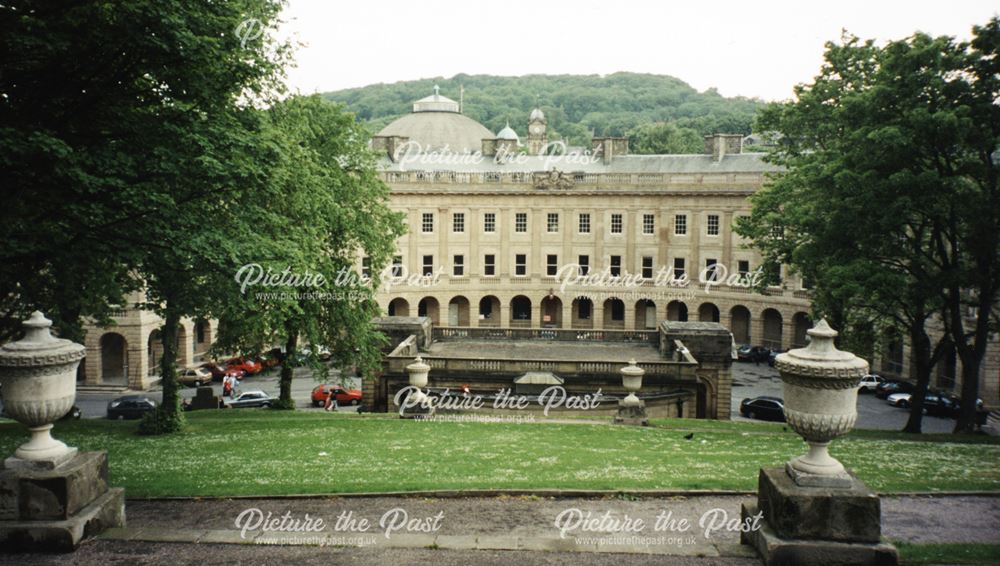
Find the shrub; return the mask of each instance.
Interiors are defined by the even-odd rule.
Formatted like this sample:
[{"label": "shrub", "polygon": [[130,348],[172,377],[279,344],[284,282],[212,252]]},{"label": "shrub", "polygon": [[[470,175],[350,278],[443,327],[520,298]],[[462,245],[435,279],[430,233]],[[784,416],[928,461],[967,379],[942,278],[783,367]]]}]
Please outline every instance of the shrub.
[{"label": "shrub", "polygon": [[172,415],[167,413],[162,406],[145,414],[140,423],[138,429],[138,434],[143,435],[160,435],[178,432],[182,429],[186,421],[185,417],[183,412],[178,412]]}]

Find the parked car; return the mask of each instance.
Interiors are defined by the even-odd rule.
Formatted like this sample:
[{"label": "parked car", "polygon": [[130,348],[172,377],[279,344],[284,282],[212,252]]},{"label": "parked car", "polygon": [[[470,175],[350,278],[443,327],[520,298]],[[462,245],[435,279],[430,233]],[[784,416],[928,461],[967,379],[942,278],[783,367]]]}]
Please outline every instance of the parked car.
[{"label": "parked car", "polygon": [[178,372],[177,381],[185,385],[198,387],[202,385],[211,383],[212,379],[212,374],[208,371],[201,368],[194,367],[182,370]]},{"label": "parked car", "polygon": [[285,356],[283,351],[279,348],[274,348],[257,357],[257,359],[265,369],[275,367],[283,363]]},{"label": "parked car", "polygon": [[759,396],[759,397],[743,399],[740,406],[740,413],[745,417],[753,419],[784,422],[785,420],[783,401],[781,398],[766,396]]},{"label": "parked car", "polygon": [[229,407],[236,408],[259,407],[269,407],[273,400],[269,395],[262,391],[258,390],[246,391],[240,394],[233,400],[226,403]]},{"label": "parked car", "polygon": [[770,355],[770,351],[768,348],[761,346],[752,346],[747,344],[740,347],[737,351],[737,357],[738,361],[743,361],[756,362],[767,361]]},{"label": "parked car", "polygon": [[221,381],[225,375],[227,370],[226,365],[215,362],[207,362],[200,365],[201,368],[210,373],[213,381]]},{"label": "parked car", "polygon": [[107,407],[107,418],[120,420],[125,419],[136,419],[140,418],[146,413],[156,408],[156,403],[147,397],[139,395],[129,395],[112,400]]},{"label": "parked car", "polygon": [[879,385],[885,382],[885,379],[878,375],[874,374],[868,374],[861,378],[859,385],[859,393],[863,393],[867,392],[874,393]]},{"label": "parked car", "polygon": [[891,395],[897,393],[912,393],[914,389],[913,384],[903,381],[885,381],[877,386],[875,392],[876,397],[880,399],[886,399]]},{"label": "parked car", "polygon": [[324,405],[327,397],[328,391],[332,389],[333,393],[338,404],[343,405],[357,405],[361,403],[362,397],[362,391],[355,389],[346,390],[342,386],[338,385],[321,384],[313,389],[311,396],[313,405],[318,407]]},{"label": "parked car", "polygon": [[313,347],[305,347],[298,350],[296,358],[298,365],[302,365],[315,355],[317,359],[324,362],[328,361],[332,358],[332,354],[329,349],[323,346],[317,346]]},{"label": "parked car", "polygon": [[786,352],[788,350],[777,349],[773,350],[770,350],[768,356],[768,366],[774,367],[776,360],[777,355],[781,354]]},{"label": "parked car", "polygon": [[[928,392],[925,396],[922,408],[923,414],[947,418],[956,418],[960,412],[959,405],[959,400],[953,396],[943,395],[936,392]],[[909,408],[912,404],[912,393],[897,393],[890,395],[887,399],[887,403],[900,408]]]},{"label": "parked car", "polygon": [[227,370],[237,370],[243,372],[244,375],[254,375],[261,372],[263,368],[261,364],[247,358],[241,358],[237,357],[226,361]]}]

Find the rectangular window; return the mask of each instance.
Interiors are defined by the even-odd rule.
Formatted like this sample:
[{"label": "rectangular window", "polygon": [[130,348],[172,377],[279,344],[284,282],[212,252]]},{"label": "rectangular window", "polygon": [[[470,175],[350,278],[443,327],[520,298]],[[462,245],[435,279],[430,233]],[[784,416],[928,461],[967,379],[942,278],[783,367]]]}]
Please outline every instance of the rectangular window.
[{"label": "rectangular window", "polygon": [[486,254],[484,257],[484,276],[495,276],[495,256],[492,254]]},{"label": "rectangular window", "polygon": [[717,264],[717,259],[706,259],[706,281],[717,281],[719,276]]},{"label": "rectangular window", "polygon": [[515,254],[515,275],[520,276],[526,276],[526,254]]},{"label": "rectangular window", "polygon": [[453,276],[464,276],[464,255],[454,255],[453,270]]},{"label": "rectangular window", "polygon": [[465,217],[464,213],[453,213],[453,232],[458,233],[464,233],[465,229]]},{"label": "rectangular window", "polygon": [[402,260],[402,256],[394,256],[393,260],[392,265],[391,273],[392,277],[401,277],[403,272]]},{"label": "rectangular window", "polygon": [[717,215],[708,215],[707,220],[707,234],[710,236],[718,236],[720,231],[719,216]]},{"label": "rectangular window", "polygon": [[371,257],[363,257],[362,262],[362,276],[367,278],[371,277]]},{"label": "rectangular window", "polygon": [[683,214],[679,214],[675,216],[675,235],[687,235],[687,216]]},{"label": "rectangular window", "polygon": [[495,233],[496,229],[496,213],[484,213],[484,232],[489,233]]},{"label": "rectangular window", "polygon": [[651,235],[655,233],[655,218],[653,214],[643,214],[643,234],[647,235]]},{"label": "rectangular window", "polygon": [[673,275],[674,279],[679,279],[685,275],[685,262],[684,258],[674,258]]},{"label": "rectangular window", "polygon": [[581,255],[578,257],[579,275],[586,276],[589,272],[589,255]]},{"label": "rectangular window", "polygon": [[642,277],[645,279],[653,279],[653,258],[650,256],[643,256],[642,259]]},{"label": "rectangular window", "polygon": [[430,233],[434,231],[434,217],[433,213],[422,213],[422,233]]},{"label": "rectangular window", "polygon": [[559,213],[547,213],[547,231],[550,233],[555,233],[559,231]]},{"label": "rectangular window", "polygon": [[745,277],[749,275],[750,269],[750,262],[747,260],[738,260],[738,266],[737,270],[741,277]]},{"label": "rectangular window", "polygon": [[610,258],[610,276],[620,276],[621,272],[621,256],[616,255],[612,255]]},{"label": "rectangular window", "polygon": [[433,255],[423,255],[423,269],[422,271],[423,275],[433,275]]},{"label": "rectangular window", "polygon": [[515,214],[515,231],[519,233],[523,233],[527,232],[527,213],[520,212]]},{"label": "rectangular window", "polygon": [[611,225],[610,229],[611,233],[616,234],[622,233],[622,215],[617,213],[611,215]]},{"label": "rectangular window", "polygon": [[558,271],[558,262],[557,255],[553,254],[547,254],[547,276],[556,276]]},{"label": "rectangular window", "polygon": [[591,317],[591,301],[582,299],[578,303],[578,311],[577,315],[579,319],[584,320],[589,320]]},{"label": "rectangular window", "polygon": [[579,216],[579,233],[590,233],[590,228],[591,224],[590,219],[590,213],[581,213]]}]

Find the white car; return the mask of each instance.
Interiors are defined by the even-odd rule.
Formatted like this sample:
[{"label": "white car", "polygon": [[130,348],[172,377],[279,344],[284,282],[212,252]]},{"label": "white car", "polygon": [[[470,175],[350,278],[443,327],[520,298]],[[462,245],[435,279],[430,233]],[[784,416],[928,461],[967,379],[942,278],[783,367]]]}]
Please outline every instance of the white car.
[{"label": "white car", "polygon": [[180,384],[191,385],[198,387],[204,384],[210,384],[212,380],[212,376],[210,372],[204,369],[192,367],[179,371],[177,379]]},{"label": "white car", "polygon": [[910,406],[911,394],[909,393],[898,393],[887,396],[887,403],[893,406],[903,408],[907,408]]},{"label": "white car", "polygon": [[255,407],[270,407],[271,403],[273,399],[265,392],[258,390],[250,390],[242,393],[235,399],[225,404],[232,408]]},{"label": "white car", "polygon": [[869,374],[862,378],[859,384],[859,392],[874,392],[879,384],[883,383],[885,379],[879,375]]}]

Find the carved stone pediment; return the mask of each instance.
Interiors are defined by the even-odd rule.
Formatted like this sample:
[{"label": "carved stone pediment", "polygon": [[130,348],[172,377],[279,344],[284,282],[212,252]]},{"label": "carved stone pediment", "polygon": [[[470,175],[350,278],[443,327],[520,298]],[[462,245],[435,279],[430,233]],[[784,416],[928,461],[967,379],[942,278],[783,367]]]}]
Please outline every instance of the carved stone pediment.
[{"label": "carved stone pediment", "polygon": [[538,172],[534,174],[533,180],[535,189],[548,190],[565,190],[570,189],[575,185],[571,174],[553,168],[548,172]]}]

